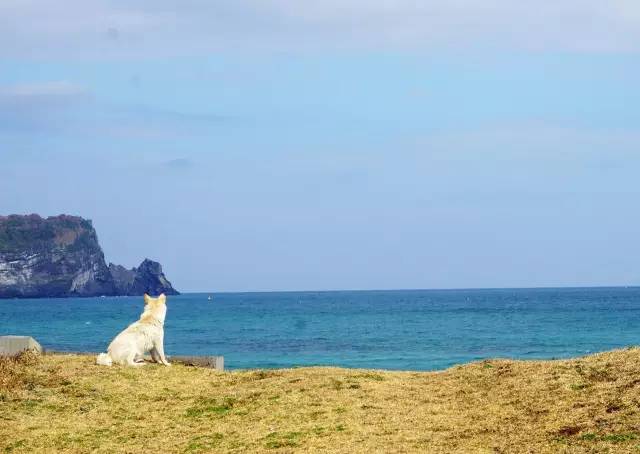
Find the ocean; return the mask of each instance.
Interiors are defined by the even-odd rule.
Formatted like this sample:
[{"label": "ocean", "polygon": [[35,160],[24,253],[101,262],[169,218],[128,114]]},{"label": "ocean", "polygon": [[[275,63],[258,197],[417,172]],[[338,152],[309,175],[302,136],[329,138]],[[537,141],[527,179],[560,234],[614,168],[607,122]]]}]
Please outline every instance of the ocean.
[{"label": "ocean", "polygon": [[[611,349],[640,344],[640,288],[593,288],[457,290],[357,291],[187,294],[169,297],[165,334],[165,350],[168,355],[225,355],[225,367],[231,369],[258,368],[279,368],[316,365],[401,370],[435,370],[486,358],[542,359],[572,357]],[[0,334],[31,335],[47,349],[70,351],[105,351],[112,338],[140,315],[143,305],[142,297],[0,300]]]}]

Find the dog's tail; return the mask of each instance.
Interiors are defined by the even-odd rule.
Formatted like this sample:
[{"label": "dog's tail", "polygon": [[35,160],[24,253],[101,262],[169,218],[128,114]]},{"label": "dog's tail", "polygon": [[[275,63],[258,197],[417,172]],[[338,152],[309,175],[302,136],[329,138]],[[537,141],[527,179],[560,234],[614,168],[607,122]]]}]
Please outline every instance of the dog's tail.
[{"label": "dog's tail", "polygon": [[111,356],[107,353],[101,353],[97,356],[96,360],[96,364],[104,366],[111,366],[113,363]]}]

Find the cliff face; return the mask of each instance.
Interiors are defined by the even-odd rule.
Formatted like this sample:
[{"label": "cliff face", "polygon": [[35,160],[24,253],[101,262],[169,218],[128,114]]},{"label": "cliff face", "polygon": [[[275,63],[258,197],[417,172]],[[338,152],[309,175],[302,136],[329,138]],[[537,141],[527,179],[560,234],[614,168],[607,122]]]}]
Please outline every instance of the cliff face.
[{"label": "cliff face", "polygon": [[137,295],[145,292],[177,294],[163,274],[159,264],[147,260],[134,272],[133,285],[125,286],[119,274],[107,266],[94,229],[90,221],[78,217],[63,215],[44,219],[37,215],[21,216],[0,216],[0,298],[23,297],[57,297],[80,296],[121,295]]},{"label": "cliff face", "polygon": [[146,292],[153,295],[164,293],[168,295],[179,294],[172,287],[170,282],[166,278],[159,263],[148,259],[145,259],[138,268],[128,270],[122,266],[109,263],[109,270],[114,280],[116,291],[119,295],[140,295]]},{"label": "cliff face", "polygon": [[115,294],[115,286],[105,262],[103,253],[98,243],[96,232],[89,221],[76,217],[66,216],[44,219],[36,215],[28,216],[12,216],[0,218],[0,297],[18,297],[111,295]]}]

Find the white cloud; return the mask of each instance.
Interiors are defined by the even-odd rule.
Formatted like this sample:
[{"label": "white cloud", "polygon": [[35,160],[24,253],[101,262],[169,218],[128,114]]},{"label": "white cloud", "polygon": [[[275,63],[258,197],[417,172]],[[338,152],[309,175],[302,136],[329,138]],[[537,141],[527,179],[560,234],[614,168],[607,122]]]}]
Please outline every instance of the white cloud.
[{"label": "white cloud", "polygon": [[9,131],[27,133],[42,132],[65,135],[73,137],[96,137],[153,140],[170,139],[208,135],[215,128],[235,120],[231,117],[209,114],[186,114],[178,112],[130,107],[120,107],[100,102],[86,87],[66,81],[49,81],[44,82],[9,85],[0,85],[0,133]]},{"label": "white cloud", "polygon": [[0,56],[8,57],[79,56],[93,58],[185,55],[213,51],[308,51],[370,49],[431,51],[458,49],[481,49],[515,51],[635,52],[640,50],[640,3],[636,0],[541,0],[534,2],[510,0],[337,0],[311,1],[289,0],[136,0],[62,0],[3,0],[0,4],[0,44]]}]

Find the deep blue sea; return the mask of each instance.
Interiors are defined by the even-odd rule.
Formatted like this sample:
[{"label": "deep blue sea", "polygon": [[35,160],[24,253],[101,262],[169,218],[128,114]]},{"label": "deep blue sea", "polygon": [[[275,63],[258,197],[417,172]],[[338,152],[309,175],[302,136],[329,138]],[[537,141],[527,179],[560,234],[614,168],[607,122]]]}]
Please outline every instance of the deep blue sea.
[{"label": "deep blue sea", "polygon": [[[191,294],[169,297],[165,334],[166,354],[193,354],[224,355],[226,368],[272,368],[317,365],[410,370],[431,370],[485,358],[563,358],[640,344],[640,288],[577,288],[571,289],[432,290],[242,293],[217,293],[208,301],[208,294]],[[0,300],[0,334],[31,335],[47,349],[75,351],[104,351],[113,337],[139,316],[143,306],[142,297]]]}]

